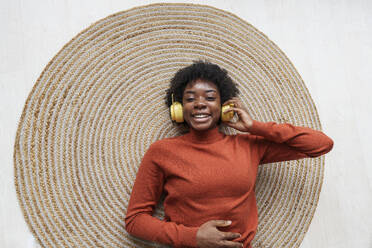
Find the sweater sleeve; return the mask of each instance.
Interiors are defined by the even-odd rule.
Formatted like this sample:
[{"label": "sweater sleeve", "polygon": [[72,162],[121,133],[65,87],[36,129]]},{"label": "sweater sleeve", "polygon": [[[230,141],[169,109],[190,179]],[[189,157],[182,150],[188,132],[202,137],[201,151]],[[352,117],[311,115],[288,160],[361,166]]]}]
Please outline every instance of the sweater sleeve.
[{"label": "sweater sleeve", "polygon": [[260,164],[292,160],[310,157],[317,157],[327,153],[333,148],[333,140],[322,132],[306,127],[295,126],[287,123],[282,124],[278,124],[274,122],[261,122],[254,120],[249,132],[254,135],[256,135],[256,142],[258,145],[258,151],[260,158]]},{"label": "sweater sleeve", "polygon": [[150,146],[149,150],[145,154],[138,170],[127,209],[125,220],[125,227],[128,233],[137,237],[150,241],[171,245],[175,247],[197,247],[196,236],[198,227],[189,227],[169,221],[161,220],[153,216],[152,215],[155,207],[163,191],[163,187],[165,179],[163,171],[159,167],[154,161],[154,156],[156,156],[154,149]]}]

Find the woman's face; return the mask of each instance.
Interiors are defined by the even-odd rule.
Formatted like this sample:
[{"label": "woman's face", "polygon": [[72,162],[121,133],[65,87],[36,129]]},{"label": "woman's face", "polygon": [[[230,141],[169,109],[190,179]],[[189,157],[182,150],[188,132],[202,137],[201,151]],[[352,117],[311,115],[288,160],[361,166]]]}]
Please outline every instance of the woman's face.
[{"label": "woman's face", "polygon": [[191,128],[198,131],[202,131],[212,129],[217,126],[217,124],[220,118],[221,110],[221,105],[220,94],[217,86],[213,83],[202,79],[198,79],[193,82],[188,83],[184,91],[182,102],[184,119]]}]

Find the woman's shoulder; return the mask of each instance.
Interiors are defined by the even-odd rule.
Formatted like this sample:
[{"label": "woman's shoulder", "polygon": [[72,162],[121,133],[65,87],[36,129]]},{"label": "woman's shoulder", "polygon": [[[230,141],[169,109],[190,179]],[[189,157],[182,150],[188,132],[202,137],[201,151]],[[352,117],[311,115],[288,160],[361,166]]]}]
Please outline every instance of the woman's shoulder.
[{"label": "woman's shoulder", "polygon": [[182,135],[177,135],[179,136],[168,137],[164,137],[157,140],[152,143],[149,148],[154,149],[165,149],[173,146],[178,144],[183,141]]}]

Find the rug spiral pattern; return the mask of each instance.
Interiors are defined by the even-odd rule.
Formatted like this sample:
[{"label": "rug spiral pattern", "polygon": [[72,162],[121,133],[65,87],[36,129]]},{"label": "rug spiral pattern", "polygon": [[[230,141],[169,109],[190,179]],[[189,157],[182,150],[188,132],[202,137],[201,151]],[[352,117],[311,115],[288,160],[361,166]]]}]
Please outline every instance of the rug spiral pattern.
[{"label": "rug spiral pattern", "polygon": [[[124,228],[124,218],[131,191],[141,159],[149,145],[156,140],[180,134],[180,129],[170,121],[168,110],[164,103],[164,95],[170,79],[177,70],[199,59],[216,63],[227,70],[232,79],[239,85],[242,101],[254,119],[265,121],[287,122],[322,130],[315,106],[305,85],[297,71],[282,51],[261,32],[234,14],[206,5],[164,3],[141,6],[111,15],[91,25],[66,44],[48,64],[37,81],[27,99],[18,127],[14,150],[15,182],[18,197],[25,219],[34,235],[43,247],[156,247],[161,245],[135,238],[127,234]],[[260,166],[256,189],[259,212],[259,228],[253,243],[253,247],[299,247],[312,219],[318,200],[323,178],[324,157],[269,164]],[[155,214],[159,219],[164,215],[161,202]],[[226,134],[233,134],[235,130],[224,128]]]}]

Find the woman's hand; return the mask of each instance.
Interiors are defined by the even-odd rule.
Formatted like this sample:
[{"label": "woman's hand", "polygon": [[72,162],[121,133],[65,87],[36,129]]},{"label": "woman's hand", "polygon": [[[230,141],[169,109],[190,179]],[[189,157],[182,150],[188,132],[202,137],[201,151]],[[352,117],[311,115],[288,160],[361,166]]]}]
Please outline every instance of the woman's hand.
[{"label": "woman's hand", "polygon": [[236,122],[228,121],[230,122],[222,122],[226,125],[243,132],[249,132],[249,130],[253,123],[253,119],[251,117],[247,112],[242,106],[241,101],[236,97],[234,97],[226,102],[222,105],[226,105],[232,103],[234,104],[234,107],[231,107],[227,109],[227,110],[223,112],[226,113],[232,111],[236,112],[239,118]]},{"label": "woman's hand", "polygon": [[229,241],[230,240],[237,238],[241,236],[239,233],[227,232],[222,232],[217,229],[218,226],[223,227],[230,225],[232,221],[218,220],[211,220],[201,225],[197,232],[197,246],[200,248],[242,248],[243,244],[239,242]]}]

